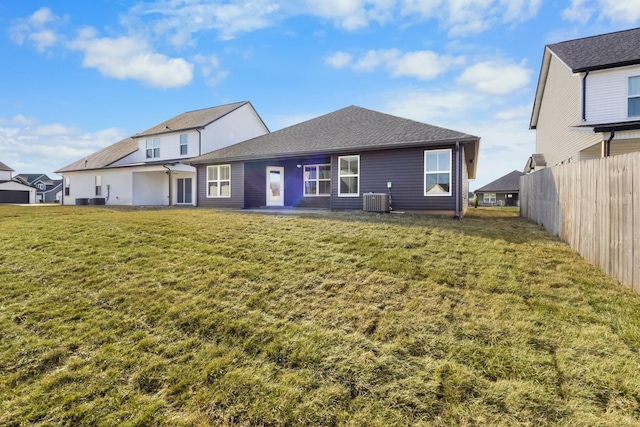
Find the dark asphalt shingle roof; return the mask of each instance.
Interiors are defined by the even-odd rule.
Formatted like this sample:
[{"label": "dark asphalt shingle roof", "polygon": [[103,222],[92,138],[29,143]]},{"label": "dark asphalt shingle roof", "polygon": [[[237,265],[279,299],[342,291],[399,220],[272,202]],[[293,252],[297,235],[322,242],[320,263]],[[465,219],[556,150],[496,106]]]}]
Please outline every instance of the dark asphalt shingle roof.
[{"label": "dark asphalt shingle roof", "polygon": [[640,63],[640,28],[628,30],[561,42],[549,45],[548,48],[558,56],[574,73],[592,70],[604,69]]},{"label": "dark asphalt shingle roof", "polygon": [[352,151],[362,149],[369,150],[378,148],[382,149],[428,143],[438,144],[438,142],[480,140],[475,136],[355,106],[351,106],[289,127],[199,156],[190,160],[190,164],[203,164],[222,161],[236,161],[245,160]]},{"label": "dark asphalt shingle roof", "polygon": [[132,153],[138,150],[138,142],[135,138],[193,129],[204,127],[248,103],[248,101],[244,101],[235,103],[192,111],[183,113],[142,132],[120,141],[99,151],[66,166],[55,172],[57,173],[105,168]]},{"label": "dark asphalt shingle roof", "polygon": [[14,170],[9,167],[5,164],[1,162],[0,163],[0,171],[6,171],[13,172]]},{"label": "dark asphalt shingle roof", "polygon": [[515,170],[508,174],[482,187],[477,189],[476,192],[514,192],[519,191],[519,178],[525,174],[519,171]]},{"label": "dark asphalt shingle roof", "polygon": [[14,177],[15,178],[20,178],[24,180],[29,184],[31,184],[39,178],[45,176],[47,176],[43,174],[19,174]]}]

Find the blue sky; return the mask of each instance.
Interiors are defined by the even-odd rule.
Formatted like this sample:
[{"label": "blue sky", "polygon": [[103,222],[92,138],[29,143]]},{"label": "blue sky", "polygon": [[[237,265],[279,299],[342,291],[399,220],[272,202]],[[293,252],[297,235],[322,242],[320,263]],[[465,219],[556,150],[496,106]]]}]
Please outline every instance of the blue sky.
[{"label": "blue sky", "polygon": [[636,27],[640,21],[640,0],[323,0],[154,0],[144,2],[125,0],[64,1],[0,0],[0,160],[20,173],[51,173],[56,169],[182,112],[249,99],[272,131],[351,105],[356,105],[480,136],[482,140],[477,179],[469,184],[473,190],[515,169],[521,170],[534,148],[535,135],[528,127],[544,44]]}]

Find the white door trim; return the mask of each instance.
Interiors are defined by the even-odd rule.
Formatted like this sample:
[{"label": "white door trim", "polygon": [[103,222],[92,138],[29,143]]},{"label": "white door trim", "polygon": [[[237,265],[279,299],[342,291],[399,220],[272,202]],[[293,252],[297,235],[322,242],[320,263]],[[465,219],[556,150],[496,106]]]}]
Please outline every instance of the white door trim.
[{"label": "white door trim", "polygon": [[[276,166],[268,166],[266,170],[266,206],[284,206],[284,167]],[[277,190],[279,193],[279,197],[275,198],[272,193],[271,182],[271,172],[279,172],[280,177],[279,184],[278,182],[279,187]]]}]

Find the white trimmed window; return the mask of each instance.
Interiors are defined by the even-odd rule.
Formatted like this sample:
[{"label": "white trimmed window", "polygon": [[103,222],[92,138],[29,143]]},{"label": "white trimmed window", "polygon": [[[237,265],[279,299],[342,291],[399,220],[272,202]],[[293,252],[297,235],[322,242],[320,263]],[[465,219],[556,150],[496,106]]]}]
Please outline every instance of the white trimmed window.
[{"label": "white trimmed window", "polygon": [[39,190],[43,190],[45,189],[45,185],[41,183],[39,183],[38,182],[37,187]]},{"label": "white trimmed window", "polygon": [[319,165],[304,165],[304,197],[315,196],[330,196],[331,190],[330,168],[330,164],[323,164]]},{"label": "white trimmed window", "polygon": [[425,150],[424,154],[425,174],[425,196],[451,196],[451,165],[452,149],[445,150]]},{"label": "white trimmed window", "polygon": [[628,82],[628,116],[631,117],[640,116],[640,76],[636,76],[634,77],[629,77]]},{"label": "white trimmed window", "polygon": [[95,195],[97,196],[101,196],[102,194],[102,177],[100,176],[95,176]]},{"label": "white trimmed window", "polygon": [[69,177],[65,177],[65,185],[64,194],[65,196],[69,196],[70,194],[70,179]]},{"label": "white trimmed window", "polygon": [[188,134],[181,134],[180,137],[180,155],[184,155],[188,154]]},{"label": "white trimmed window", "polygon": [[484,193],[483,196],[483,204],[488,205],[492,205],[496,204],[496,193]]},{"label": "white trimmed window", "polygon": [[207,166],[207,197],[214,198],[226,198],[231,197],[231,193],[230,189],[231,185],[230,172],[230,165]]},{"label": "white trimmed window", "polygon": [[160,156],[160,138],[154,138],[152,139],[147,139],[146,142],[146,158],[159,158]]},{"label": "white trimmed window", "polygon": [[338,193],[339,197],[355,197],[359,196],[359,171],[360,155],[354,155],[350,156],[338,156],[339,176],[339,191]]}]

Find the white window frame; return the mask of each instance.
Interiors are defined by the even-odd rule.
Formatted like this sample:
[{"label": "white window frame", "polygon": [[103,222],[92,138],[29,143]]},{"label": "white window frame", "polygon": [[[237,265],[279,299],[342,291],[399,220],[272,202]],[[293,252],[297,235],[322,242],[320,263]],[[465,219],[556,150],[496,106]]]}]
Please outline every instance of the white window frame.
[{"label": "white window frame", "polygon": [[[361,166],[360,155],[346,155],[344,156],[338,156],[338,162],[337,166],[338,170],[338,197],[359,197],[360,193],[360,177]],[[341,169],[340,165],[341,159],[345,159],[348,158],[357,158],[358,166],[358,174],[347,174],[343,175]],[[341,177],[350,178],[357,177],[357,193],[341,193]]]},{"label": "white window frame", "polygon": [[95,178],[95,196],[102,196],[102,176],[100,175],[96,175]]},{"label": "white window frame", "polygon": [[69,177],[65,177],[65,190],[64,195],[66,196],[70,196],[70,179]]},{"label": "white window frame", "polygon": [[[329,186],[329,193],[323,194],[319,194],[320,185],[318,184],[321,182],[331,182],[331,167],[330,163],[328,164],[323,164],[303,165],[303,193],[304,197],[331,197],[331,183]],[[307,194],[307,182],[316,182],[316,194]],[[316,178],[307,180],[306,176],[306,168],[315,168]],[[320,178],[320,172],[319,174],[320,167],[329,167],[329,178]]]},{"label": "white window frame", "polygon": [[497,204],[497,194],[495,193],[483,193],[483,204],[486,205],[493,205]]},{"label": "white window frame", "polygon": [[147,139],[146,142],[146,158],[148,159],[155,158],[159,158],[160,156],[160,138],[153,138],[151,139]]},{"label": "white window frame", "polygon": [[[231,164],[225,164],[223,165],[217,165],[207,166],[206,171],[206,186],[207,198],[231,198]],[[221,195],[221,184],[228,181],[229,185],[229,196]],[[220,169],[226,167],[229,169],[229,179],[221,179]],[[217,194],[213,195],[210,194],[210,183],[214,183],[218,183],[217,188]],[[217,169],[217,179],[211,180],[209,178],[210,174],[209,171],[214,168]]]},{"label": "white window frame", "polygon": [[628,98],[627,107],[627,116],[630,117],[639,117],[640,115],[640,114],[632,115],[630,114],[629,107],[629,101],[632,99],[640,99],[640,92],[633,94],[630,93],[631,85],[631,81],[632,79],[636,79],[640,80],[640,76],[629,76],[627,80],[628,87],[627,94]]},{"label": "white window frame", "polygon": [[[187,155],[188,153],[188,134],[180,134],[180,145],[179,152],[180,150],[180,155]],[[184,148],[184,153],[183,150],[183,146]],[[183,142],[183,138],[184,136],[184,140]]]},{"label": "white window frame", "polygon": [[43,190],[45,189],[45,185],[43,183],[39,183],[38,182],[37,187],[39,190]]},{"label": "white window frame", "polygon": [[[424,162],[423,169],[423,176],[424,174],[423,182],[424,196],[431,197],[446,197],[452,195],[452,190],[453,184],[452,179],[452,175],[453,149],[438,149],[436,150],[424,150],[423,161]],[[448,172],[449,178],[449,192],[445,193],[431,193],[427,192],[427,175],[432,174],[443,174]],[[450,161],[449,160],[448,170],[427,171],[427,154],[437,154],[443,152],[448,152]]]}]

